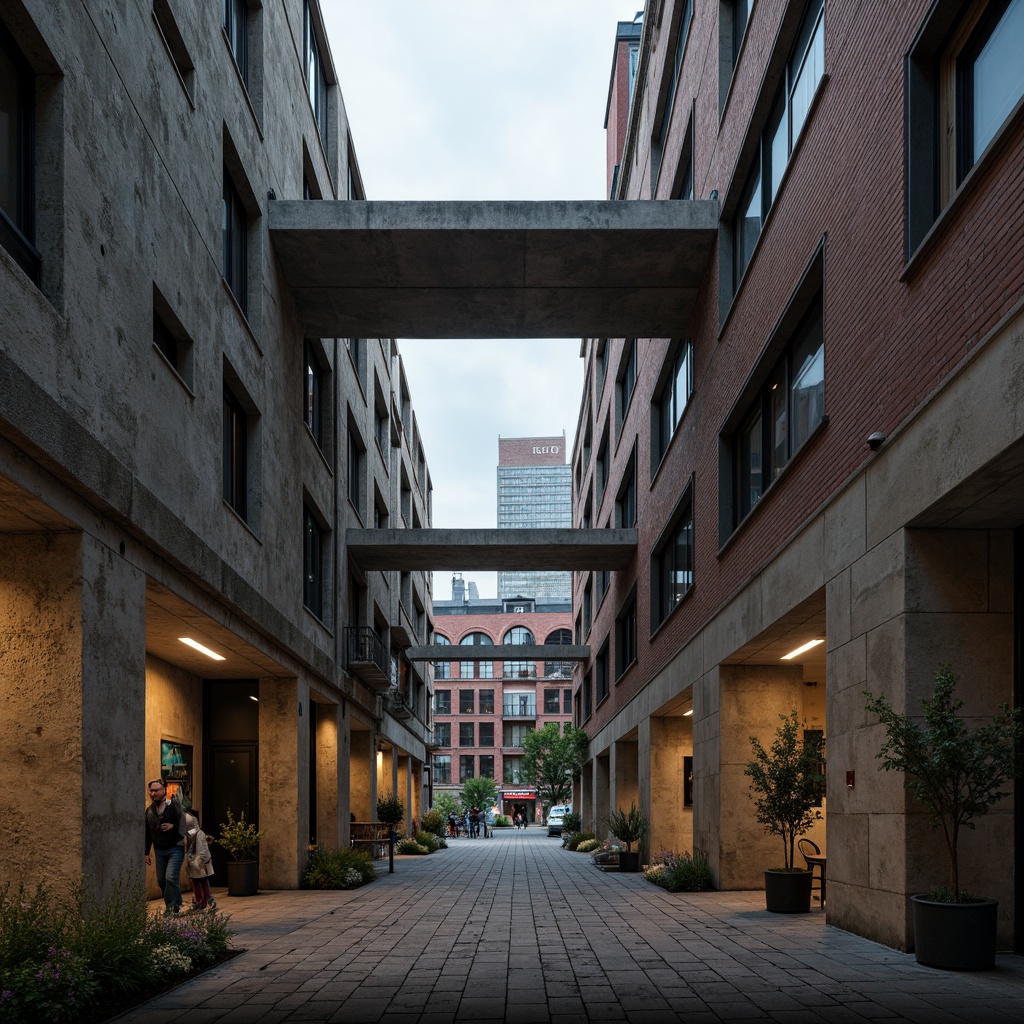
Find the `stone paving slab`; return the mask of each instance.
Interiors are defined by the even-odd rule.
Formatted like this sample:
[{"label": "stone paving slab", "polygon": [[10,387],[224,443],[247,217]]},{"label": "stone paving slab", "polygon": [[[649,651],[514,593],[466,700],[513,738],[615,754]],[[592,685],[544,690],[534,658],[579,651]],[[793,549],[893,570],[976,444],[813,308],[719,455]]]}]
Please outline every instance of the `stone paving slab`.
[{"label": "stone paving slab", "polygon": [[116,1018],[117,1024],[267,1024],[302,1021],[353,1024],[443,1024],[489,1020],[506,1024],[585,1024],[604,1021],[631,1024],[766,1024],[902,1024],[1024,1024],[1024,958],[1000,954],[993,972],[960,974],[924,968],[910,956],[828,926],[820,908],[807,915],[768,915],[760,892],[670,894],[637,876],[600,872],[585,854],[570,853],[541,829],[499,832],[492,839],[458,840],[430,857],[396,857],[395,874],[382,873],[374,884],[349,892],[264,892],[256,897],[219,899],[236,932],[234,944],[247,952],[164,995]]}]

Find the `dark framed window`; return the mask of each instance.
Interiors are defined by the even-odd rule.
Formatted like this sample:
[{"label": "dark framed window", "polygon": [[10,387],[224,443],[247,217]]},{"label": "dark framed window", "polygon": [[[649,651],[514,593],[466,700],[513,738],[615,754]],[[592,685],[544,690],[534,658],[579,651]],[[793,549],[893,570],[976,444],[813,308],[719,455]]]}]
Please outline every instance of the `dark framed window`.
[{"label": "dark framed window", "polygon": [[522,765],[522,757],[511,757],[507,756],[503,758],[503,783],[507,784],[520,785],[525,784],[526,780]]},{"label": "dark framed window", "polygon": [[486,778],[493,779],[495,770],[494,763],[494,755],[479,755],[479,773],[481,778]]},{"label": "dark framed window", "polygon": [[30,67],[11,37],[0,23],[0,242],[35,284],[40,284],[41,258],[35,247],[35,180],[34,141],[35,118],[35,79]]},{"label": "dark framed window", "polygon": [[636,448],[635,443],[626,466],[616,502],[616,524],[619,528],[630,529],[636,524],[637,500],[636,475]]},{"label": "dark framed window", "polygon": [[459,722],[459,747],[471,747],[475,745],[475,723],[471,722]]},{"label": "dark framed window", "polygon": [[733,291],[738,289],[760,235],[765,220],[777,196],[783,174],[805,123],[819,85],[824,76],[824,15],[823,0],[811,0],[805,13],[766,124],[760,135],[754,159],[744,187],[733,223]]},{"label": "dark framed window", "polygon": [[534,636],[528,628],[521,626],[516,626],[506,632],[503,639],[503,644],[508,645],[532,645],[536,642]]},{"label": "dark framed window", "polygon": [[445,722],[443,723],[435,723],[434,728],[434,742],[439,746],[443,748],[451,748],[451,722]]},{"label": "dark framed window", "polygon": [[599,514],[608,480],[609,468],[609,441],[606,433],[602,440],[596,460],[595,469],[595,515]]},{"label": "dark framed window", "polygon": [[667,91],[656,137],[652,142],[651,152],[652,192],[656,190],[664,149],[668,134],[676,99],[683,60],[693,14],[693,0],[680,0],[676,7],[679,13],[674,25],[675,39],[672,60],[668,75]]},{"label": "dark framed window", "polygon": [[503,728],[503,746],[507,747],[522,748],[524,739],[529,733],[534,731],[534,726],[523,723],[504,723]]},{"label": "dark framed window", "polygon": [[592,588],[592,580],[588,578],[583,595],[583,637],[588,637],[592,624],[593,599]]},{"label": "dark framed window", "polygon": [[495,707],[494,703],[495,691],[492,689],[481,689],[478,696],[479,714],[494,714]]},{"label": "dark framed window", "polygon": [[625,339],[623,352],[620,362],[616,383],[616,424],[619,429],[625,418],[635,389],[637,372],[637,343],[635,338]]},{"label": "dark framed window", "polygon": [[452,712],[451,695],[451,691],[447,689],[436,690],[434,694],[434,711],[435,715],[450,715]]},{"label": "dark framed window", "polygon": [[325,552],[324,531],[309,505],[304,505],[303,548],[304,570],[304,604],[318,618],[323,619],[324,601],[324,556]]},{"label": "dark framed window", "polygon": [[327,82],[311,8],[308,0],[304,4],[303,38],[305,75],[308,95],[323,144],[326,148],[328,140],[327,127]]},{"label": "dark framed window", "polygon": [[433,754],[433,782],[436,784],[451,784],[451,773],[452,755],[448,754]]},{"label": "dark framed window", "polygon": [[365,448],[353,424],[349,422],[347,452],[347,492],[349,500],[361,518],[363,514],[363,481],[365,469]]},{"label": "dark framed window", "polygon": [[226,382],[223,389],[223,443],[222,454],[223,498],[243,520],[247,520],[248,504],[247,498],[248,426],[248,416],[242,405]]},{"label": "dark framed window", "polygon": [[304,346],[304,376],[303,419],[318,446],[323,449],[324,429],[324,384],[326,375],[313,342],[306,338]]},{"label": "dark framed window", "polygon": [[557,689],[551,689],[545,688],[543,692],[543,706],[545,714],[560,714],[560,691]]},{"label": "dark framed window", "polygon": [[471,689],[459,689],[459,714],[470,714],[474,713],[474,702],[475,691]]},{"label": "dark framed window", "polygon": [[249,84],[248,40],[249,30],[249,12],[247,0],[223,0],[223,28],[228,41],[229,47],[240,75],[247,88]]},{"label": "dark framed window", "polygon": [[617,617],[615,638],[616,652],[616,678],[620,677],[632,664],[637,659],[637,605],[635,591],[627,601]]},{"label": "dark framed window", "polygon": [[223,205],[222,236],[223,240],[222,265],[223,276],[243,313],[247,313],[248,241],[248,217],[240,195],[226,169],[223,178]]},{"label": "dark framed window", "polygon": [[572,692],[571,688],[563,688],[563,700],[562,713],[565,715],[572,715]]},{"label": "dark framed window", "polygon": [[589,672],[583,679],[582,688],[582,707],[583,721],[587,720],[591,717],[593,710],[593,695],[592,676]]},{"label": "dark framed window", "polygon": [[692,345],[688,340],[681,340],[670,348],[662,373],[662,380],[652,407],[652,475],[660,465],[676,432],[693,390]]},{"label": "dark framed window", "polygon": [[651,626],[652,632],[666,619],[689,591],[693,584],[693,488],[692,477],[665,530],[656,545],[651,557]]},{"label": "dark framed window", "polygon": [[478,735],[480,747],[494,747],[494,723],[493,722],[482,722],[478,723]]},{"label": "dark framed window", "polygon": [[488,661],[475,663],[475,673],[477,678],[484,679],[493,679],[493,662]]},{"label": "dark framed window", "polygon": [[598,706],[609,694],[608,649],[607,640],[595,658],[594,669],[595,695]]},{"label": "dark framed window", "polygon": [[191,389],[193,378],[193,345],[192,340],[158,289],[154,285],[153,294],[153,344],[187,388]]},{"label": "dark framed window", "polygon": [[475,755],[460,755],[459,762],[459,782],[463,783],[475,777]]}]

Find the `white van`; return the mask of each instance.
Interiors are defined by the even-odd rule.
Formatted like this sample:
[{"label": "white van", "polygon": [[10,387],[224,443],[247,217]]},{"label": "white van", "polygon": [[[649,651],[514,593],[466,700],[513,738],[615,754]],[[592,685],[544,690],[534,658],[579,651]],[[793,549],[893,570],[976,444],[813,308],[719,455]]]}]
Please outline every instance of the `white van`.
[{"label": "white van", "polygon": [[560,836],[563,828],[564,816],[572,811],[572,805],[554,805],[550,810],[547,819],[548,836]]}]

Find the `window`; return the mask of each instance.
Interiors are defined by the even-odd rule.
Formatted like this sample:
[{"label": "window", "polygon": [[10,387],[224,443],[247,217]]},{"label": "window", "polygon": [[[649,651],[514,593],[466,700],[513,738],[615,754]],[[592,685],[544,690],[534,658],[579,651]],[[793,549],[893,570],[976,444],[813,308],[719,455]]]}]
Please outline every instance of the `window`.
[{"label": "window", "polygon": [[451,708],[451,691],[447,689],[435,691],[434,698],[434,711],[435,715],[449,715],[452,713]]},{"label": "window", "polygon": [[249,82],[248,69],[248,25],[249,13],[247,0],[223,0],[223,26],[234,61],[244,84],[248,87]]},{"label": "window", "polygon": [[608,646],[606,640],[595,660],[594,674],[596,702],[598,706],[608,696],[609,690],[608,655]]},{"label": "window", "polygon": [[565,715],[571,715],[572,711],[572,692],[571,688],[563,688],[563,702],[562,713]]},{"label": "window", "polygon": [[479,714],[494,714],[494,689],[481,689],[478,694]]},{"label": "window", "polygon": [[623,529],[632,529],[636,523],[636,448],[635,443],[624,472],[624,475],[616,502],[616,525]]},{"label": "window", "polygon": [[609,466],[609,446],[607,434],[602,440],[595,466],[595,511],[599,514],[608,480]]},{"label": "window", "polygon": [[662,623],[680,602],[693,585],[693,513],[692,478],[665,531],[655,547],[651,560],[651,626],[652,632]]},{"label": "window", "polygon": [[543,705],[545,714],[560,714],[560,691],[557,689],[549,689],[545,688],[543,692],[543,697],[544,703]]},{"label": "window", "polygon": [[660,465],[666,453],[677,428],[692,392],[692,347],[688,339],[677,343],[671,348],[662,373],[662,382],[657,392],[657,399],[652,405],[652,477]]},{"label": "window", "polygon": [[676,6],[680,13],[675,24],[675,43],[671,66],[667,71],[668,82],[663,111],[656,138],[652,140],[651,155],[652,181],[652,196],[656,191],[657,183],[665,144],[667,140],[679,84],[680,73],[692,18],[693,8],[693,0],[679,0]]},{"label": "window", "polygon": [[586,638],[589,634],[592,624],[592,611],[593,607],[592,586],[592,581],[589,577],[584,590],[583,599],[583,637]]},{"label": "window", "polygon": [[503,746],[508,747],[521,748],[525,737],[533,731],[533,726],[523,723],[504,723],[503,728]]},{"label": "window", "polygon": [[325,532],[317,518],[309,506],[304,504],[303,551],[304,577],[304,605],[319,619],[324,619],[324,559],[325,549],[324,536]]},{"label": "window", "polygon": [[629,598],[616,620],[616,631],[615,635],[616,649],[616,676],[620,677],[637,658],[637,610],[635,591]]},{"label": "window", "polygon": [[459,722],[459,743],[460,747],[471,747],[475,745],[475,723],[471,722]]},{"label": "window", "polygon": [[164,298],[154,285],[153,296],[153,343],[184,385],[191,390],[193,375],[193,366],[192,341]]},{"label": "window", "polygon": [[487,634],[480,632],[473,632],[464,637],[460,642],[460,646],[479,645],[493,645],[493,641]]},{"label": "window", "polygon": [[365,448],[353,422],[349,422],[347,449],[347,489],[348,499],[362,519],[363,513],[362,497],[363,493],[363,482],[365,467]]},{"label": "window", "polygon": [[510,756],[503,757],[503,784],[522,785],[527,783],[522,765],[522,757]]},{"label": "window", "polygon": [[435,723],[434,728],[434,741],[439,747],[446,748],[451,747],[451,722],[445,722],[443,723]]},{"label": "window", "polygon": [[494,722],[482,722],[478,724],[479,734],[479,746],[484,747],[494,747]]},{"label": "window", "polygon": [[476,674],[479,679],[493,679],[493,662],[480,662],[476,664]]},{"label": "window", "polygon": [[328,142],[327,125],[327,82],[311,8],[308,0],[304,5],[303,38],[307,92],[325,150]]},{"label": "window", "polygon": [[778,193],[782,177],[808,115],[819,84],[824,75],[824,21],[823,0],[812,0],[808,7],[786,66],[783,79],[775,95],[766,124],[759,138],[752,163],[733,223],[733,263],[732,274],[733,292],[737,290],[749,263],[765,220]]},{"label": "window", "polygon": [[[435,679],[450,679],[450,662],[446,661],[435,661],[434,668]],[[433,641],[435,645],[442,646],[450,646],[450,640],[441,634],[435,632]]]},{"label": "window", "polygon": [[194,84],[195,72],[194,65],[180,32],[168,0],[153,0],[153,14],[178,77],[190,101],[194,103]]},{"label": "window", "polygon": [[225,168],[223,184],[223,204],[222,235],[223,241],[222,264],[223,276],[243,313],[247,313],[248,241],[248,217],[240,195],[231,178]]},{"label": "window", "polygon": [[779,357],[741,418],[741,425],[733,440],[733,462],[736,473],[736,491],[734,525],[743,520],[818,425],[824,421],[824,352],[822,299],[820,291],[799,323],[789,343]]},{"label": "window", "polygon": [[34,244],[35,171],[33,150],[35,97],[34,78],[31,69],[10,37],[0,24],[0,242],[35,284],[40,282],[41,258]]},{"label": "window", "polygon": [[636,339],[625,339],[623,353],[616,383],[616,427],[620,429],[627,412],[636,385],[637,363],[637,348]]},{"label": "window", "polygon": [[449,754],[433,754],[433,780],[434,784],[438,784],[447,785],[451,784],[451,770],[452,756]]},{"label": "window", "polygon": [[460,678],[466,679],[473,678],[474,674],[474,663],[471,661],[460,661]]},{"label": "window", "polygon": [[684,139],[677,168],[675,181],[670,198],[680,200],[694,200],[693,137],[693,127],[694,115],[691,107],[691,114]]},{"label": "window", "polygon": [[311,339],[306,339],[304,347],[304,378],[303,419],[318,446],[322,449],[324,436],[323,412],[324,382],[325,374],[320,357]]},{"label": "window", "polygon": [[583,720],[586,721],[591,717],[593,710],[592,691],[592,677],[589,672],[584,678],[582,685],[583,701]]},{"label": "window", "polygon": [[479,767],[480,777],[494,779],[494,755],[480,755],[479,760]]},{"label": "window", "polygon": [[459,782],[463,783],[470,779],[474,778],[475,770],[475,755],[460,755],[459,762]]},{"label": "window", "polygon": [[536,695],[534,691],[524,692],[506,692],[503,696],[503,716],[508,717],[523,717],[536,718]]},{"label": "window", "polygon": [[[546,661],[544,665],[544,678],[571,678],[573,669],[572,661]],[[561,628],[548,634],[544,641],[545,645],[558,646],[573,644],[573,635],[569,629]]]},{"label": "window", "polygon": [[223,498],[243,520],[247,519],[248,506],[247,483],[248,441],[248,415],[226,382],[223,389],[223,448],[222,452]]},{"label": "window", "polygon": [[475,691],[471,689],[459,689],[459,714],[470,714],[474,713],[474,701]]},{"label": "window", "polygon": [[932,6],[932,13],[909,54],[907,72],[907,258],[918,248],[942,210],[946,208],[972,169],[1004,129],[1024,98],[1024,66],[1017,57],[1024,32],[1024,0],[975,0],[971,3],[941,0]]},{"label": "window", "polygon": [[723,112],[746,31],[753,0],[719,0],[719,116]]}]

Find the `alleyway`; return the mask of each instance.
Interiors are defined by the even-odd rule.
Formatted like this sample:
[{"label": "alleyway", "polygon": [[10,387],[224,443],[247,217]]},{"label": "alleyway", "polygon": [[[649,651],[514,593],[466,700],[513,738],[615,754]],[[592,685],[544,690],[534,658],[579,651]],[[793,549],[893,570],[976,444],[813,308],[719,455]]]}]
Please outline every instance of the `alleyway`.
[{"label": "alleyway", "polygon": [[487,840],[458,840],[431,857],[397,859],[395,873],[353,892],[275,892],[248,899],[221,899],[237,930],[235,943],[249,952],[117,1019],[119,1024],[248,1024],[292,1021],[399,1024],[444,1024],[457,1021],[559,1022],[624,1021],[645,1024],[777,1021],[789,1024],[866,1021],[989,1024],[1024,1021],[1024,957],[1000,956],[993,973],[958,975],[919,967],[913,958],[824,925],[822,912],[793,917],[766,914],[761,893],[668,894],[637,875],[603,874],[586,855],[569,853],[539,828],[524,832],[504,831]]}]

